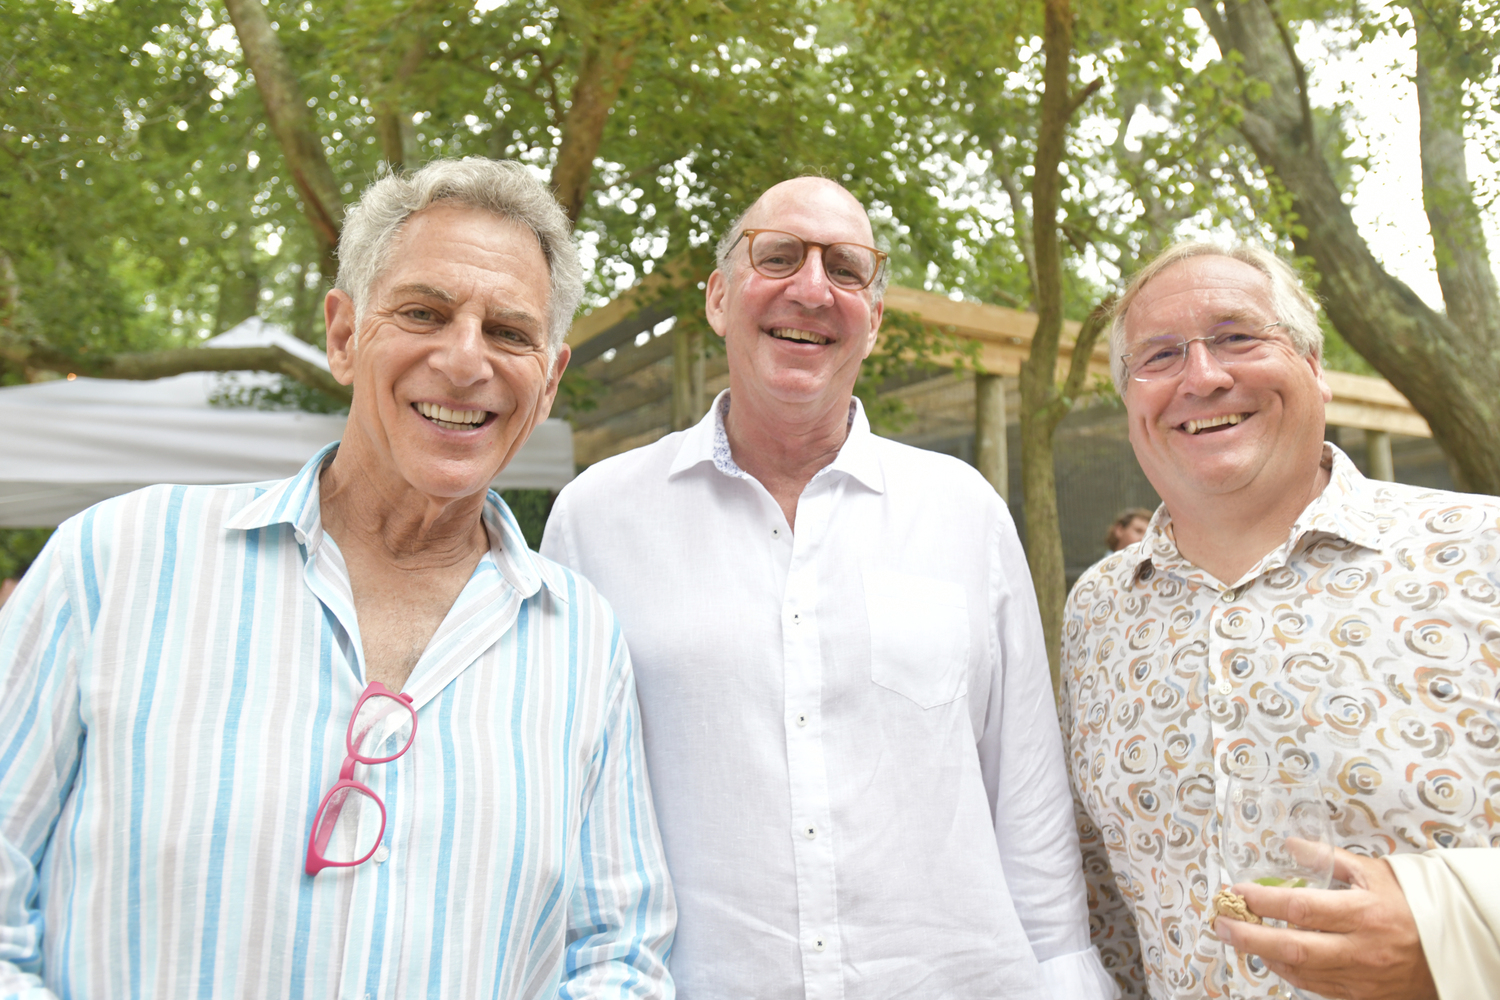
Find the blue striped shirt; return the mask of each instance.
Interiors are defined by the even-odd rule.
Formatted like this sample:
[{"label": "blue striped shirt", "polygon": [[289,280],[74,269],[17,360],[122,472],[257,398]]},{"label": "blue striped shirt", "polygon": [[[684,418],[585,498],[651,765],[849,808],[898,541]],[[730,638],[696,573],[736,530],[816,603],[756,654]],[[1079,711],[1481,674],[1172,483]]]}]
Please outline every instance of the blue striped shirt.
[{"label": "blue striped shirt", "polygon": [[302,870],[314,811],[345,760],[345,727],[366,681],[348,573],[337,547],[321,529],[317,474],[332,445],[288,481],[223,487],[157,486],[105,502],[63,524],[0,617],[0,995],[83,997],[524,997],[671,998],[665,963],[676,918],[644,768],[633,674],[614,614],[585,580],[529,551],[510,512],[492,492],[483,514],[492,543],[405,684],[420,720],[413,747],[396,761],[355,770],[385,800],[387,827],[375,860],[309,877]]}]

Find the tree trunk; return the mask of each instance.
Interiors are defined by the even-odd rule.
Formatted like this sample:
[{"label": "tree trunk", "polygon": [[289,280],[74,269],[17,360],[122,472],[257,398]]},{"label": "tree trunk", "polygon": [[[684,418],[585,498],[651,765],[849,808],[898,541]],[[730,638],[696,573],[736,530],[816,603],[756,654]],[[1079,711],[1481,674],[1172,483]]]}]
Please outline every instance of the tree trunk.
[{"label": "tree trunk", "polygon": [[594,161],[600,148],[610,111],[634,61],[635,51],[634,41],[588,38],[584,43],[584,51],[570,104],[561,125],[562,139],[552,177],[553,188],[570,221],[576,224],[588,192]]},{"label": "tree trunk", "polygon": [[222,273],[218,287],[215,322],[215,333],[223,333],[258,312],[260,293],[260,278],[254,257],[253,230],[243,226],[234,234],[230,253],[225,254],[221,263]]},{"label": "tree trunk", "polygon": [[342,221],[342,201],[338,182],[327,160],[313,114],[309,109],[261,0],[225,0],[225,5],[234,24],[245,59],[253,74],[267,114],[267,121],[280,146],[288,170],[302,200],[302,210],[309,223],[320,252],[320,269],[331,282],[337,271],[335,252]]},{"label": "tree trunk", "polygon": [[384,86],[375,117],[383,157],[392,172],[400,172],[415,155],[415,131],[410,115],[403,113],[403,98],[406,87],[427,55],[426,37],[419,32],[413,40],[391,78]]},{"label": "tree trunk", "polygon": [[1317,291],[1337,331],[1406,397],[1427,422],[1452,463],[1461,488],[1500,495],[1500,438],[1493,430],[1500,418],[1500,338],[1493,278],[1478,279],[1476,273],[1490,274],[1484,245],[1462,221],[1478,217],[1466,176],[1455,165],[1452,150],[1460,90],[1442,93],[1435,80],[1438,43],[1421,39],[1423,15],[1416,14],[1424,71],[1419,74],[1419,100],[1423,106],[1424,196],[1433,228],[1445,298],[1453,291],[1446,316],[1427,307],[1411,289],[1382,268],[1359,233],[1316,138],[1302,85],[1302,69],[1265,0],[1227,0],[1222,8],[1211,0],[1196,3],[1223,53],[1239,52],[1249,84],[1241,96],[1244,114],[1238,126],[1265,171],[1291,195],[1296,217],[1293,238],[1297,252],[1314,260],[1321,280]]},{"label": "tree trunk", "polygon": [[1021,410],[1020,415],[1021,456],[1027,557],[1038,601],[1050,665],[1055,685],[1060,657],[1060,634],[1066,594],[1066,577],[1056,498],[1053,439],[1057,425],[1070,410],[1087,374],[1088,360],[1101,323],[1098,309],[1080,332],[1064,387],[1056,384],[1056,369],[1063,323],[1063,270],[1058,219],[1062,182],[1060,171],[1069,123],[1076,109],[1100,86],[1098,79],[1074,95],[1068,81],[1073,45],[1073,14],[1069,0],[1045,0],[1043,89],[1031,192],[1034,290],[1038,320],[1027,357],[1020,367]]}]

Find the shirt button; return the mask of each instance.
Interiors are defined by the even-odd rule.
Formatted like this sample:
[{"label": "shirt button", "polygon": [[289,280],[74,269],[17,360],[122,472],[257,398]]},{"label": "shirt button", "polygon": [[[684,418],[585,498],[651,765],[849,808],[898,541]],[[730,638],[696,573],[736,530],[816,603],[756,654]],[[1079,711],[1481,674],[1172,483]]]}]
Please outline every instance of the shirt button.
[{"label": "shirt button", "polygon": [[808,722],[808,717],[806,713],[798,713],[796,717],[796,722],[799,727],[805,727]]},{"label": "shirt button", "polygon": [[773,538],[779,538],[780,534],[780,531],[778,527],[773,527],[771,530],[771,534]]},{"label": "shirt button", "polygon": [[816,827],[812,825],[809,825],[803,828],[802,832],[806,839],[811,840],[815,839],[817,835]]},{"label": "shirt button", "polygon": [[1218,686],[1218,690],[1221,695],[1227,696],[1231,694],[1233,687],[1231,683],[1226,679],[1220,682]]},{"label": "shirt button", "polygon": [[818,937],[814,939],[813,944],[814,950],[818,952],[822,952],[826,950],[827,944],[826,940],[822,937]]},{"label": "shirt button", "polygon": [[801,618],[800,613],[793,613],[792,619],[794,624],[800,624]]},{"label": "shirt button", "polygon": [[389,858],[389,849],[383,842],[377,848],[373,856],[373,860],[378,864],[384,863]]},{"label": "shirt button", "polygon": [[294,530],[294,536],[296,541],[300,544],[306,544],[306,535],[300,528]]}]

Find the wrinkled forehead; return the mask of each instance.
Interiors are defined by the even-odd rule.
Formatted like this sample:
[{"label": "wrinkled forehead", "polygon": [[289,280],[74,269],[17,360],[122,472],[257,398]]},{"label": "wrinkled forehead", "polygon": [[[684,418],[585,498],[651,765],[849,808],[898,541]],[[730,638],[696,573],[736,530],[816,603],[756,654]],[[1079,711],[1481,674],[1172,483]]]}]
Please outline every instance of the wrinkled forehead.
[{"label": "wrinkled forehead", "polygon": [[1165,269],[1140,289],[1125,315],[1124,326],[1127,342],[1162,335],[1199,336],[1215,325],[1236,321],[1271,322],[1275,320],[1269,277],[1254,266],[1227,257],[1203,256],[1180,261]]}]

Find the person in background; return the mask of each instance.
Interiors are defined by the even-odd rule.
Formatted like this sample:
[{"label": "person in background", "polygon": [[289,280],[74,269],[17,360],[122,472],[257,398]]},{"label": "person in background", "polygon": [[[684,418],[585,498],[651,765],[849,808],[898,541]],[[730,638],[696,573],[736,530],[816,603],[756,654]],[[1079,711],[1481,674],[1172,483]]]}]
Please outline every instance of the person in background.
[{"label": "person in background", "polygon": [[95,997],[473,997],[671,1000],[666,963],[676,918],[645,771],[631,665],[613,614],[584,579],[528,550],[514,517],[488,486],[549,411],[569,352],[562,342],[583,289],[567,216],[523,165],[468,158],[377,180],[349,212],[340,239],[338,284],[325,301],[330,369],[354,394],[345,434],[288,480],[233,486],[157,486],[103,502],[62,524],[0,618],[0,995]]},{"label": "person in background", "polygon": [[1149,509],[1132,507],[1121,512],[1111,525],[1105,540],[1108,551],[1115,552],[1144,538],[1152,513]]},{"label": "person in background", "polygon": [[[1073,779],[1086,818],[1084,843],[1095,901],[1094,934],[1114,968],[1136,968],[1132,992],[1162,1000],[1270,997],[1269,972],[1318,995],[1356,1000],[1500,999],[1500,812],[1500,696],[1499,500],[1368,480],[1324,436],[1324,406],[1332,397],[1323,373],[1317,308],[1289,266],[1265,249],[1189,243],[1169,248],[1135,276],[1119,303],[1110,336],[1115,373],[1139,464],[1163,500],[1142,542],[1103,560],[1080,577],[1066,605],[1062,667],[1064,719]],[[1333,876],[1351,886],[1345,892],[1242,883],[1231,887],[1252,914],[1296,925],[1292,930],[1215,916],[1226,878],[1221,830],[1230,773],[1268,770],[1312,778],[1321,788],[1338,841]]]},{"label": "person in background", "polygon": [[698,426],[590,467],[559,494],[541,550],[593,579],[618,613],[638,671],[647,754],[682,919],[671,969],[682,998],[1004,1000],[1103,998],[1115,990],[1088,941],[1086,899],[1041,626],[1025,560],[1005,504],[976,471],[955,459],[875,437],[852,389],[880,327],[887,270],[863,206],[836,182],[799,177],[768,189],[722,239],[706,292],[707,319],[726,344],[730,384]]}]

